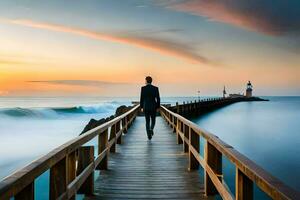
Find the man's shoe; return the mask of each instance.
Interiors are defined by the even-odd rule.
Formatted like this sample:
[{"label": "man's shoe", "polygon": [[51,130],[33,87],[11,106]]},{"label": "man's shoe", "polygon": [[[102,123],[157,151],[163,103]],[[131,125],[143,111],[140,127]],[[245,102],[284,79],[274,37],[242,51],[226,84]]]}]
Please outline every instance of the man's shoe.
[{"label": "man's shoe", "polygon": [[151,130],[148,130],[147,133],[148,139],[151,140],[152,139],[152,135]]},{"label": "man's shoe", "polygon": [[154,134],[154,133],[153,129],[150,130],[151,136],[155,135]]}]

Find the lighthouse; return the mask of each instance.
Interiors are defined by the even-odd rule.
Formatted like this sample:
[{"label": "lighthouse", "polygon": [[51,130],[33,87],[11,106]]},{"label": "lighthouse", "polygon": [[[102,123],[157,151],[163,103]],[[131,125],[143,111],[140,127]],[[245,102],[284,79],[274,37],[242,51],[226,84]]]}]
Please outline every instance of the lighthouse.
[{"label": "lighthouse", "polygon": [[223,98],[225,98],[227,93],[224,85],[223,94]]},{"label": "lighthouse", "polygon": [[246,96],[247,98],[252,97],[253,86],[252,85],[250,81],[248,81],[246,91]]}]

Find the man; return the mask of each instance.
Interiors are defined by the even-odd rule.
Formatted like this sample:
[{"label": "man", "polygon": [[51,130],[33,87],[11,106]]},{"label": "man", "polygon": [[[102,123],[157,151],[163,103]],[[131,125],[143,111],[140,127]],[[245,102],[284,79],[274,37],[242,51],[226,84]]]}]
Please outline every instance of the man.
[{"label": "man", "polygon": [[[142,112],[144,112],[146,121],[146,128],[148,139],[151,140],[154,133],[153,131],[155,124],[156,113],[157,111],[160,107],[160,98],[159,91],[158,87],[153,86],[152,83],[152,78],[148,75],[145,80],[146,80],[146,86],[141,87],[140,104]],[[151,123],[150,125],[150,121],[151,119]]]}]

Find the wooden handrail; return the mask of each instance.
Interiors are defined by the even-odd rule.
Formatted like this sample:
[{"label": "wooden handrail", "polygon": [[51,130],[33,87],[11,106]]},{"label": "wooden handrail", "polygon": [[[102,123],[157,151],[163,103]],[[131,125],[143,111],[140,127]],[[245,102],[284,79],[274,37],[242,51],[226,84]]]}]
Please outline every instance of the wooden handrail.
[{"label": "wooden handrail", "polygon": [[[189,152],[189,162],[190,169],[197,169],[199,164],[203,167],[205,174],[205,191],[207,196],[219,193],[223,199],[253,199],[253,184],[255,184],[264,192],[273,199],[300,199],[300,193],[286,185],[256,164],[248,158],[220,139],[215,135],[198,127],[196,124],[163,106],[161,106],[161,114],[172,128],[175,129],[179,144],[184,143],[184,152]],[[221,178],[222,172],[222,155],[227,157],[236,167],[236,192],[235,197],[231,194]],[[206,139],[204,159],[199,152],[199,135]]]},{"label": "wooden handrail", "polygon": [[[60,146],[44,156],[32,162],[28,165],[5,178],[0,183],[0,200],[7,200],[14,196],[16,200],[21,199],[34,199],[34,180],[44,172],[50,169],[50,199],[72,199],[79,188],[86,184],[87,180],[93,173],[95,169],[102,169],[107,163],[108,152],[112,146],[117,144],[118,139],[122,138],[122,133],[127,131],[127,130],[135,118],[139,109],[139,105],[137,105],[127,112],[73,139]],[[99,145],[98,155],[94,160],[94,155],[91,155],[94,149],[88,146],[85,151],[82,151],[84,156],[80,157],[79,151],[85,149],[81,146],[97,136],[101,137],[105,135],[107,136],[102,138],[107,139]],[[80,172],[76,171],[76,163],[80,162],[87,166]],[[108,130],[113,128],[114,127],[115,135],[108,139]],[[61,188],[57,188],[56,185],[61,182]],[[91,160],[87,161],[86,157],[90,156]],[[83,191],[84,194],[87,191]]]}]

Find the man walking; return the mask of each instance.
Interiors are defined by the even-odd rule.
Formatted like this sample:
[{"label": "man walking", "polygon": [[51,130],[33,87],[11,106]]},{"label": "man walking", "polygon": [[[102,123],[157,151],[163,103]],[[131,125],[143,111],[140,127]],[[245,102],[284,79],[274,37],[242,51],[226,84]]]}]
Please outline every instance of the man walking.
[{"label": "man walking", "polygon": [[146,80],[146,86],[143,86],[141,89],[140,102],[141,110],[144,112],[146,121],[146,128],[148,139],[151,140],[154,133],[153,131],[155,124],[156,113],[157,111],[160,107],[160,98],[159,91],[158,87],[152,85],[152,78],[148,75],[145,80]]}]

